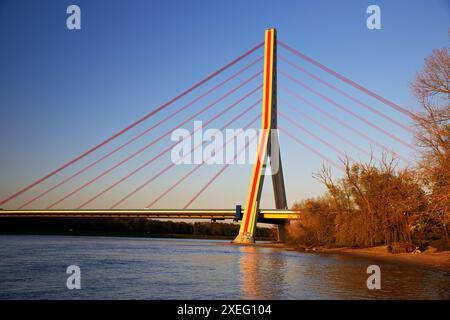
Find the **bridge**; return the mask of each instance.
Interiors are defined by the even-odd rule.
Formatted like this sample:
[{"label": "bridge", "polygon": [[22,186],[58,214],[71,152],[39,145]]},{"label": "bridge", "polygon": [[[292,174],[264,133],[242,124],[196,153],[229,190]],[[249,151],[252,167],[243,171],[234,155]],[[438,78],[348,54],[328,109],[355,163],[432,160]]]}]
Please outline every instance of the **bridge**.
[{"label": "bridge", "polygon": [[[84,209],[72,210],[68,209],[58,210],[5,210],[1,211],[1,217],[8,218],[19,218],[33,217],[54,218],[58,217],[63,218],[165,218],[188,219],[199,219],[226,220],[241,221],[244,212],[239,208],[235,210],[225,209],[114,209],[110,210],[92,209]],[[289,220],[296,220],[300,219],[300,213],[294,210],[265,209],[258,212],[258,222],[279,224]]]},{"label": "bridge", "polygon": [[[412,145],[391,131],[392,126],[412,134],[409,127],[389,114],[306,69],[293,59],[300,59],[371,99],[404,115],[409,119],[413,118],[411,112],[342,75],[277,39],[276,29],[267,29],[264,40],[173,98],[85,152],[0,201],[1,208],[14,202],[14,207],[0,210],[0,218],[156,218],[229,220],[240,221],[240,230],[234,242],[242,244],[253,243],[255,230],[257,222],[278,224],[279,239],[284,240],[288,221],[301,219],[303,213],[288,209],[279,138],[279,132],[338,170],[344,170],[343,166],[305,139],[300,138],[298,132],[302,132],[315,141],[327,147],[339,156],[348,156],[346,152],[305,127],[301,122],[309,121],[319,128],[319,133],[327,132],[362,154],[371,156],[367,146],[376,146],[385,152],[394,153],[402,162],[409,164],[408,158],[397,152],[372,136],[336,116],[336,111],[345,113],[406,148],[413,149]],[[227,140],[206,159],[194,165],[192,169],[179,178],[142,209],[117,209],[131,198],[171,170],[180,163],[172,162],[136,185],[128,183],[133,189],[117,199],[108,209],[88,208],[92,203],[134,176],[181,144],[186,137],[159,151],[155,151],[154,155],[103,189],[98,187],[74,208],[63,207],[65,202],[118,169],[128,169],[125,165],[172,133],[215,107],[217,112],[205,122],[205,127],[234,109],[237,114],[227,121],[218,131],[223,131],[255,109],[261,104],[261,111],[245,125],[244,130],[261,120],[259,135],[253,137],[204,184],[181,209],[152,209],[156,204],[190,177],[220,151],[225,150],[234,140]],[[256,154],[244,209],[239,205],[231,209],[188,209],[222,174],[239,156],[247,151],[252,142],[256,141]],[[108,159],[120,159],[118,153],[153,131],[186,110],[190,112],[183,120],[154,139],[147,138],[142,147],[105,169],[98,169],[100,164]],[[80,168],[59,178],[57,182],[52,181],[88,156],[97,154],[113,141],[157,115],[162,115],[151,126]],[[250,62],[180,107],[167,114],[170,106],[183,99],[236,66],[242,61],[251,58]],[[388,122],[389,130],[383,127],[324,93],[329,91],[339,95]],[[271,178],[276,209],[260,209],[263,182],[266,176]],[[363,147],[328,124],[330,120],[368,142]],[[190,108],[231,84],[232,88],[204,106],[191,111]],[[101,171],[92,178],[87,178],[70,190],[60,195],[61,189],[70,187],[69,182],[73,183],[95,168]],[[291,98],[278,97],[278,74],[297,88],[281,86],[281,92]],[[191,156],[204,145],[204,140],[180,156],[179,162]],[[233,96],[262,77],[262,82],[237,99]],[[316,113],[326,117],[328,121],[319,121],[304,111],[304,106],[314,109]],[[262,98],[244,107],[243,103],[260,91]],[[311,84],[301,80],[299,74],[321,85],[322,89],[314,89]],[[258,67],[258,70],[237,85],[231,83]],[[319,104],[305,96],[300,89],[324,102]],[[36,202],[44,203],[48,199],[45,208],[29,208]],[[278,103],[282,104],[292,113],[278,112]],[[261,49],[265,50],[263,56],[253,57]],[[279,118],[284,120],[287,126],[279,127]],[[223,107],[224,102],[232,98],[234,102]],[[278,54],[278,45],[284,50],[283,56]],[[292,103],[289,99],[294,99],[302,108]],[[282,69],[277,66],[279,61],[283,63]],[[289,54],[293,58],[287,58],[284,54]],[[334,107],[332,111],[328,110],[330,105]]]}]

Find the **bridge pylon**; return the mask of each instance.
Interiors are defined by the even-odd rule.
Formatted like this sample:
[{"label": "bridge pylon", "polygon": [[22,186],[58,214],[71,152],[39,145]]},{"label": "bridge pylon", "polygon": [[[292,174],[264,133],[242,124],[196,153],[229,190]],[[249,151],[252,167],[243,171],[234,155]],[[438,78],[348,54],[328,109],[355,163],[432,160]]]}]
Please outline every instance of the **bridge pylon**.
[{"label": "bridge pylon", "polygon": [[[262,122],[257,151],[257,157],[253,169],[248,192],[244,214],[241,223],[239,233],[233,242],[242,244],[255,242],[254,235],[258,218],[261,193],[263,185],[266,167],[270,166],[275,199],[275,204],[277,209],[287,209],[287,204],[283,174],[277,129],[277,41],[276,29],[272,28],[265,31],[264,69],[262,110]],[[278,224],[278,240],[283,241],[286,234],[285,223]],[[267,163],[270,158],[270,164]]]}]

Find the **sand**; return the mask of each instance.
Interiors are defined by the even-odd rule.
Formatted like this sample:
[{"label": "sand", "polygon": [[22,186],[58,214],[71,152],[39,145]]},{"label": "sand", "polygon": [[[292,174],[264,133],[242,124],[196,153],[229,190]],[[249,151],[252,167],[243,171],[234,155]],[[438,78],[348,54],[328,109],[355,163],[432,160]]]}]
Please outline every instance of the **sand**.
[{"label": "sand", "polygon": [[400,253],[396,254],[388,253],[386,246],[378,246],[380,247],[364,248],[359,249],[351,248],[323,249],[319,252],[330,253],[338,253],[370,258],[385,261],[408,264],[428,268],[444,271],[450,273],[450,251],[436,252],[424,252],[416,254],[410,253]]},{"label": "sand", "polygon": [[283,250],[304,252],[313,254],[318,253],[324,254],[328,253],[348,255],[370,258],[376,260],[397,263],[406,264],[424,268],[438,270],[450,273],[450,251],[436,252],[424,252],[416,254],[410,253],[403,253],[393,254],[387,252],[387,246],[381,246],[369,248],[319,248],[316,250],[306,250],[303,248],[299,248],[292,245],[279,243],[255,243],[254,246],[268,247]]}]

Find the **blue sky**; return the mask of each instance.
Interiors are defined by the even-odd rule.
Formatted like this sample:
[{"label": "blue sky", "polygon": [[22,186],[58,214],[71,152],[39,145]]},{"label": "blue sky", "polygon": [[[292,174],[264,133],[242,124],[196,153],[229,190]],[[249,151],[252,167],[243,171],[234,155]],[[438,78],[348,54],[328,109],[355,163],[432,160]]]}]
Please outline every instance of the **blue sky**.
[{"label": "blue sky", "polygon": [[[277,27],[279,39],[357,82],[410,110],[419,110],[410,91],[410,83],[432,49],[448,46],[448,36],[450,3],[444,0],[424,1],[218,1],[8,1],[0,1],[0,124],[1,128],[0,199],[71,159],[171,98],[262,40],[265,28]],[[310,175],[320,167],[323,160],[281,135],[281,144],[289,202],[320,194],[325,189]],[[218,208],[244,204],[251,166],[233,166],[192,206]],[[245,64],[244,62],[230,71],[121,138],[101,151],[7,205],[13,207],[56,183],[65,177],[168,114]],[[412,160],[414,155],[404,146],[304,91],[280,76],[280,83],[298,91],[355,127]],[[159,202],[159,207],[180,207],[218,170],[220,166],[205,166],[191,179]],[[280,63],[279,68],[289,72],[406,141],[413,142],[409,133],[372,114]],[[123,167],[66,202],[62,206],[71,207],[129,171],[168,145],[171,141],[167,138]],[[188,112],[153,132],[142,142],[137,143],[100,168],[95,169],[34,206],[43,207],[121,159],[187,116]],[[279,52],[305,68],[403,123],[410,124],[405,116],[368,97],[279,48]],[[128,201],[124,207],[142,207],[191,168],[181,166]],[[104,208],[170,162],[166,157],[148,167],[126,183],[91,205]],[[342,133],[367,150],[371,149],[371,144],[279,91],[279,95],[290,100],[319,121]],[[352,156],[365,160],[364,156],[307,121],[296,116],[280,104],[279,109]],[[82,30],[70,31],[66,28],[66,7],[71,4],[80,5]],[[371,3],[381,7],[382,30],[368,30],[366,26],[366,9]],[[294,132],[331,158],[338,159],[335,152],[280,120],[280,124]],[[272,207],[273,201],[268,182],[263,194],[262,207]],[[259,69],[258,65],[236,82],[234,86]],[[259,80],[248,86],[248,90],[259,84]],[[212,112],[197,120],[207,120]],[[261,49],[251,57],[262,56]],[[245,118],[234,127],[246,124]],[[246,120],[257,114],[255,109]],[[218,128],[223,120],[212,126]]]}]

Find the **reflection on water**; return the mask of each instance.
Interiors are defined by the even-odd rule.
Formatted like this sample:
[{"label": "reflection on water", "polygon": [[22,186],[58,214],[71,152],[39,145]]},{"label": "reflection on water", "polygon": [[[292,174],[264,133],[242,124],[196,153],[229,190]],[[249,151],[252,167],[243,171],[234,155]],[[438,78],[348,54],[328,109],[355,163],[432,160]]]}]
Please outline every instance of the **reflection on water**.
[{"label": "reflection on water", "polygon": [[266,259],[267,252],[262,251],[261,248],[249,246],[242,246],[238,248],[242,254],[240,260],[240,271],[242,279],[242,290],[244,299],[282,299],[284,278],[286,264],[286,260],[281,251],[274,251],[270,252],[271,259]]},{"label": "reflection on water", "polygon": [[244,246],[239,248],[243,254],[240,260],[240,271],[242,279],[242,286],[243,296],[248,299],[259,299],[263,298],[263,292],[261,286],[261,282],[257,281],[260,276],[259,268],[260,260],[260,256],[256,249],[257,248]]},{"label": "reflection on water", "polygon": [[[407,266],[373,261],[368,259],[329,254],[325,255],[282,251],[277,249],[247,246],[235,246],[223,241],[127,238],[45,236],[0,236],[0,299],[226,299],[450,299],[450,274]],[[382,290],[368,290],[366,286],[366,267],[377,263],[381,268]],[[80,265],[82,290],[66,290],[66,267],[72,264]]]}]

